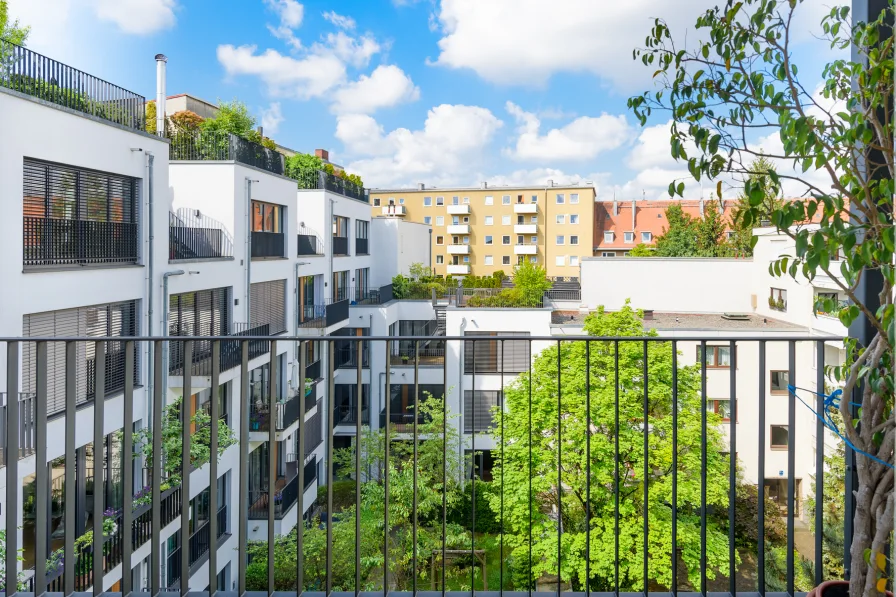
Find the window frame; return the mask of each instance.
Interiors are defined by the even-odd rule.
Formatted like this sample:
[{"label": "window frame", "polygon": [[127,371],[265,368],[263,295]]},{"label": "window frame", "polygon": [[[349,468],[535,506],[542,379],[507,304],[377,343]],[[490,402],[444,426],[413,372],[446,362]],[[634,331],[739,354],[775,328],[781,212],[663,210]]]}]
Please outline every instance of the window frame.
[{"label": "window frame", "polygon": [[568,202],[571,204],[578,204],[579,202],[579,194],[577,193],[571,193],[569,196],[570,201]]},{"label": "window frame", "polygon": [[556,235],[555,238],[555,244],[558,246],[565,246],[565,236],[563,235]]},{"label": "window frame", "polygon": [[494,225],[494,223],[493,216],[489,215],[486,215],[484,219],[484,225],[486,226],[490,226]]},{"label": "window frame", "polygon": [[569,245],[578,245],[578,235],[571,235],[569,238]]},{"label": "window frame", "polygon": [[615,238],[615,233],[612,231],[604,231],[603,236],[603,242],[610,243],[614,242]]},{"label": "window frame", "polygon": [[633,244],[635,241],[635,232],[633,231],[626,231],[628,232],[624,232],[624,242],[627,244]]},{"label": "window frame", "polygon": [[[789,425],[781,424],[769,424],[769,449],[772,450],[779,451],[788,450],[790,442],[791,436],[789,428]],[[774,444],[774,432],[775,428],[781,428],[787,431],[787,442],[783,444]]]},{"label": "window frame", "polygon": [[[730,353],[730,345],[714,345],[706,344],[706,350],[707,360],[706,369],[730,369],[732,360],[732,356]],[[728,365],[722,365],[718,364],[720,351],[719,349],[729,350]],[[703,364],[702,357],[702,345],[698,344],[696,347],[696,356],[697,364]],[[735,357],[736,355],[736,348],[735,350]]]},{"label": "window frame", "polygon": [[[769,370],[769,393],[772,395],[787,395],[789,392],[787,385],[789,385],[789,370]],[[786,378],[786,382],[783,388],[775,388],[774,377],[775,379],[775,374],[782,374]]]},{"label": "window frame", "polygon": [[423,199],[423,207],[431,207],[432,205],[432,197],[430,196],[424,196]]},{"label": "window frame", "polygon": [[565,194],[561,193],[557,193],[555,198],[556,204],[565,204]]},{"label": "window frame", "polygon": [[653,239],[652,232],[648,231],[642,231],[641,234],[641,242],[644,243],[648,242],[652,242]]}]

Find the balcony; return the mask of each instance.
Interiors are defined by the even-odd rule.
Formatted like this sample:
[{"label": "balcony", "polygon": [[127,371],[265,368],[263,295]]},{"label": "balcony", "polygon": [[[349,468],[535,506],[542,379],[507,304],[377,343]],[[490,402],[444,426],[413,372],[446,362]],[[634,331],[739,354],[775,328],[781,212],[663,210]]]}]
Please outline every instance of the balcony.
[{"label": "balcony", "polygon": [[462,204],[460,205],[448,205],[446,208],[448,215],[468,215],[471,213],[470,204]]},{"label": "balcony", "polygon": [[349,306],[350,302],[347,298],[337,301],[330,301],[324,304],[304,306],[300,312],[299,329],[328,328],[347,321],[349,316]]},{"label": "balcony", "polygon": [[514,254],[519,255],[536,255],[537,253],[538,245],[533,243],[528,243],[526,244],[518,244],[514,245]]},{"label": "balcony", "polygon": [[469,265],[463,264],[449,264],[447,267],[447,273],[450,275],[466,275],[470,273],[471,269]]},{"label": "balcony", "polygon": [[323,241],[317,233],[309,228],[300,226],[297,238],[297,256],[319,256],[324,254],[324,248]]},{"label": "balcony", "polygon": [[[274,403],[274,410],[273,421],[277,432],[285,430],[298,421],[303,409],[307,407],[308,398],[314,392],[314,385],[306,387],[305,396],[301,397],[297,394],[289,398]],[[269,432],[272,419],[270,405],[266,403],[251,403],[249,407],[250,423],[250,432]]]},{"label": "balcony", "polygon": [[44,266],[74,266],[138,264],[139,227],[136,221],[128,222],[62,219],[23,216],[24,232],[23,263],[24,269],[32,269]]},{"label": "balcony", "polygon": [[332,236],[332,251],[334,256],[345,256],[349,255],[348,248],[348,237]]},{"label": "balcony", "polygon": [[351,306],[370,305],[378,305],[386,303],[394,299],[393,294],[392,283],[378,288],[354,287],[348,287],[346,295],[351,302]]},{"label": "balcony", "polygon": [[537,224],[514,224],[514,233],[517,234],[533,235],[537,234]]},{"label": "balcony", "polygon": [[[211,537],[211,523],[207,520],[200,523],[198,527],[189,537],[189,572],[191,577],[206,560],[209,551],[213,544]],[[175,588],[181,580],[182,565],[181,556],[182,547],[179,547],[169,554],[167,561],[167,572],[168,588]],[[220,507],[216,514],[217,537],[214,542],[214,548],[217,549],[229,533],[226,531],[228,522],[227,513],[227,505]]]},{"label": "balcony", "polygon": [[[274,486],[274,518],[278,520],[283,518],[296,504],[300,495],[299,486],[298,463],[295,459],[296,454],[291,454],[292,459],[286,462],[287,474],[276,479]],[[269,515],[269,492],[265,490],[249,492],[250,507],[248,512],[250,520],[267,520]],[[308,463],[304,465],[304,475],[302,493],[308,489],[316,480],[317,464],[316,456],[312,456]]]},{"label": "balcony", "polygon": [[355,255],[369,255],[369,240],[366,238],[355,238]]},{"label": "balcony", "polygon": [[402,217],[407,216],[407,208],[403,205],[387,205],[381,207],[381,213],[383,216],[398,217]]},{"label": "balcony", "polygon": [[452,235],[466,235],[470,233],[470,226],[467,224],[452,224],[447,226],[447,234]]},{"label": "balcony", "polygon": [[251,256],[253,259],[274,258],[281,258],[285,257],[285,233],[252,231],[251,236]]},{"label": "balcony", "polygon": [[321,171],[308,171],[299,173],[294,178],[298,184],[298,189],[313,189],[324,190],[342,195],[348,198],[369,204],[369,198],[367,189],[350,182],[341,177]]},{"label": "balcony", "polygon": [[0,86],[29,96],[135,130],[142,131],[144,126],[145,98],[135,93],[0,38],[0,54],[3,58],[3,68],[0,74]]},{"label": "balcony", "polygon": [[[241,357],[242,343],[239,339],[240,336],[270,336],[270,325],[266,324],[252,327],[247,324],[234,322],[230,334],[234,339],[220,342],[219,371],[224,372],[239,366]],[[212,369],[213,341],[201,338],[193,341],[193,351],[190,370],[193,376],[202,377],[212,376]],[[186,359],[182,342],[171,342],[169,346],[169,376],[182,377],[184,373]],[[270,342],[263,339],[253,339],[248,341],[249,360],[266,355],[270,350]]]},{"label": "balcony", "polygon": [[169,261],[186,260],[207,260],[227,258],[233,258],[233,244],[231,236],[220,224],[208,218],[197,216],[198,210],[186,210],[180,209],[177,214],[169,213]]},{"label": "balcony", "polygon": [[451,244],[447,246],[447,253],[450,255],[466,255],[470,254],[470,246],[467,244]]},{"label": "balcony", "polygon": [[169,161],[174,162],[217,161],[233,161],[264,170],[272,174],[284,175],[284,156],[276,151],[227,132],[219,131],[206,131],[201,129],[194,131],[167,131],[167,136],[170,141],[169,152]]},{"label": "balcony", "polygon": [[[35,407],[36,393],[19,393],[18,408],[18,443],[17,458],[20,460],[34,454],[35,448],[35,431],[36,417]],[[0,391],[0,444],[0,467],[7,465],[7,455],[3,446],[7,445],[6,439],[7,429],[7,393]]]},{"label": "balcony", "polygon": [[397,366],[442,367],[445,362],[445,343],[440,340],[430,340],[423,342],[419,342],[417,347],[410,341],[401,341],[393,344],[390,359],[390,365]]},{"label": "balcony", "polygon": [[536,214],[538,210],[537,209],[537,203],[515,203],[513,210],[515,214]]}]

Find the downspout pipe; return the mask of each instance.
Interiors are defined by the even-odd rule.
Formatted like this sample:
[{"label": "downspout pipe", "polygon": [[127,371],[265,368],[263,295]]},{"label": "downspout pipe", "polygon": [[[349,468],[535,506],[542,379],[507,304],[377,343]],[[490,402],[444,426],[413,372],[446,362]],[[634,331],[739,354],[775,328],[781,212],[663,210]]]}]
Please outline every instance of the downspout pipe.
[{"label": "downspout pipe", "polygon": [[245,220],[246,228],[245,244],[246,248],[245,257],[246,270],[245,289],[245,305],[246,323],[247,327],[251,324],[250,320],[251,272],[252,229],[251,223],[252,209],[252,183],[258,181],[246,177],[246,216]]},{"label": "downspout pipe", "polygon": [[[184,275],[185,270],[174,270],[162,274],[163,297],[162,320],[162,335],[169,335],[169,277]],[[167,402],[168,379],[169,363],[169,342],[164,342],[163,347],[162,364],[163,368],[162,383],[162,401]],[[190,334],[195,334],[195,329]]]},{"label": "downspout pipe", "polygon": [[[147,188],[147,219],[148,223],[147,268],[148,283],[147,288],[147,333],[151,336],[155,334],[154,325],[154,236],[153,231],[155,227],[153,218],[154,190],[154,154],[147,151],[148,184]],[[148,377],[146,385],[149,399],[145,401],[146,407],[146,419],[152,426],[152,409],[154,370],[154,342],[147,342],[147,365]]]},{"label": "downspout pipe", "polygon": [[[464,359],[464,342],[460,340],[459,345],[458,372],[458,411],[461,416],[459,421],[463,421],[464,414],[464,404],[463,400],[464,390],[464,371],[463,367]],[[464,449],[463,433],[459,433],[458,453],[463,463]],[[463,336],[468,323],[465,317],[461,319],[459,336]]]},{"label": "downspout pipe", "polygon": [[[299,270],[300,266],[309,264],[309,262],[295,262],[294,267],[295,299],[295,312],[294,316],[295,330],[294,332],[297,336],[300,323],[300,315],[301,303]],[[296,372],[293,382],[295,388],[301,388],[300,379],[304,377],[304,371],[298,371],[298,367],[300,362],[299,342],[295,343],[296,350],[295,354]]]}]

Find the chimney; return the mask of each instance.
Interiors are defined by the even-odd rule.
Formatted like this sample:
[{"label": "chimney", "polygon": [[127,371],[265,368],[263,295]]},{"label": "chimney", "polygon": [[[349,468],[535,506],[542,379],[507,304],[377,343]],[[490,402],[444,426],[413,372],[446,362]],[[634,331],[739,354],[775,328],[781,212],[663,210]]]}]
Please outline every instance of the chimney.
[{"label": "chimney", "polygon": [[701,196],[701,198],[699,202],[699,209],[700,217],[703,218],[704,216],[704,200]]},{"label": "chimney", "polygon": [[425,184],[423,183],[418,183],[417,188],[421,191],[425,190]]},{"label": "chimney", "polygon": [[481,184],[481,188],[483,189],[487,189],[488,187],[488,183],[486,182],[482,182]]},{"label": "chimney", "polygon": [[632,203],[632,231],[636,231],[636,220],[637,204],[637,200],[633,198]]},{"label": "chimney", "polygon": [[548,179],[546,185],[548,187],[552,187],[554,186],[553,181],[552,179]]},{"label": "chimney", "polygon": [[258,126],[257,129],[257,131],[259,135],[262,139],[264,138],[263,129],[263,127],[262,126]]},{"label": "chimney", "polygon": [[320,158],[320,159],[325,161],[329,161],[328,156],[328,151],[324,149],[316,149],[315,152],[316,157]]},{"label": "chimney", "polygon": [[643,313],[643,320],[653,320],[654,318],[654,311],[652,310],[644,310]]},{"label": "chimney", "polygon": [[157,83],[156,106],[156,124],[157,134],[161,137],[165,137],[166,100],[166,71],[167,57],[162,54],[158,54],[154,57],[157,63]]}]

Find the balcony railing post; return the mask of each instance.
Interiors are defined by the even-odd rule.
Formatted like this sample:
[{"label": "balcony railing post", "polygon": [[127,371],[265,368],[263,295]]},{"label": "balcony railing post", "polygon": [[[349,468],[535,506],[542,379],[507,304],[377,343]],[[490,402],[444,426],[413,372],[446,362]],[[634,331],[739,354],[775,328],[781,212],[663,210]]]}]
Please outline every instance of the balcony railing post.
[{"label": "balcony railing post", "polygon": [[[193,395],[192,388],[193,354],[193,340],[183,340],[184,352],[183,397],[180,404],[181,414],[181,461],[180,465],[181,485],[183,492],[181,503],[181,520],[180,589],[181,595],[186,596],[189,591],[190,549],[190,481],[192,465],[191,456],[191,415]],[[161,456],[160,452],[157,457]]]},{"label": "balcony railing post", "polygon": [[[67,341],[65,346],[66,352],[65,381],[65,443],[66,447],[65,460],[65,479],[75,479],[75,469],[76,447],[75,439],[76,421],[77,381],[77,343],[73,341]],[[69,595],[75,591],[75,565],[76,557],[74,543],[75,535],[76,499],[76,490],[75,483],[65,483],[64,488],[64,515],[65,533],[63,559],[74,565],[64,567],[64,592]],[[7,556],[11,549],[7,544]]]},{"label": "balcony railing post", "polygon": [[[135,373],[136,343],[132,340],[127,340],[124,345],[125,353],[125,372],[123,404],[122,461],[122,482],[123,486],[122,507],[122,571],[129,571],[130,567],[134,545],[133,528],[133,465],[133,422],[134,418],[133,407],[134,381]],[[132,591],[131,573],[123,572],[122,577],[122,595],[129,595]],[[37,462],[44,462],[39,457]],[[143,545],[141,540],[138,546]]]},{"label": "balcony railing post", "polygon": [[47,464],[47,426],[48,402],[47,363],[48,349],[47,342],[41,340],[36,347],[36,394],[34,407],[35,413],[35,498],[36,513],[35,520],[36,543],[35,548],[35,570],[34,595],[43,595],[47,589],[46,558],[48,554],[48,541],[49,485],[49,473]]},{"label": "balcony railing post", "polygon": [[[248,367],[249,359],[249,341],[242,339],[241,344],[240,394],[238,411],[240,424],[239,445],[240,456],[239,461],[239,533],[239,546],[246,546],[248,542],[248,494],[249,426],[249,371]],[[246,577],[247,555],[245,549],[239,549],[238,554],[237,566],[238,572],[238,595],[246,595]]]},{"label": "balcony railing post", "polygon": [[19,488],[18,475],[19,445],[19,406],[18,402],[19,384],[19,342],[9,341],[7,345],[7,367],[6,378],[7,392],[6,443],[4,450],[6,457],[7,476],[6,499],[4,504],[6,508],[5,583],[7,595],[18,591],[18,575],[19,561],[18,542]]},{"label": "balcony railing post", "polygon": [[216,515],[209,517],[209,532],[213,547],[209,551],[208,567],[209,573],[209,588],[210,596],[214,597],[217,590],[217,559],[218,517],[218,450],[219,440],[218,436],[220,415],[219,411],[220,373],[220,341],[215,339],[212,343],[212,367],[210,399],[209,479],[209,496],[210,508]]},{"label": "balcony railing post", "polygon": [[93,448],[94,452],[93,463],[94,490],[93,495],[93,553],[92,564],[93,592],[95,597],[99,597],[103,591],[104,563],[104,504],[104,473],[103,466],[105,447],[104,419],[105,401],[106,342],[98,340],[95,344],[96,365],[95,372],[93,415],[94,428],[93,441]]},{"label": "balcony railing post", "polygon": [[305,439],[306,435],[305,424],[305,418],[306,410],[305,406],[306,352],[306,342],[298,342],[300,376],[299,381],[299,393],[301,404],[298,427],[298,439],[297,443],[298,459],[297,471],[298,477],[298,499],[297,522],[297,549],[296,587],[299,595],[303,594],[304,588],[303,560],[304,550],[304,494],[305,488],[304,481]]},{"label": "balcony railing post", "polygon": [[[267,576],[269,591],[274,589],[274,549],[276,538],[275,530],[276,484],[277,474],[275,454],[276,438],[276,426],[274,421],[270,421],[268,432],[268,449],[267,453],[268,459],[268,485],[267,536],[268,545]],[[276,353],[276,341],[272,341],[271,345],[269,366],[271,371],[268,385],[269,403],[269,413],[274,414],[274,403],[277,397],[279,373],[278,366],[279,360]]]}]

